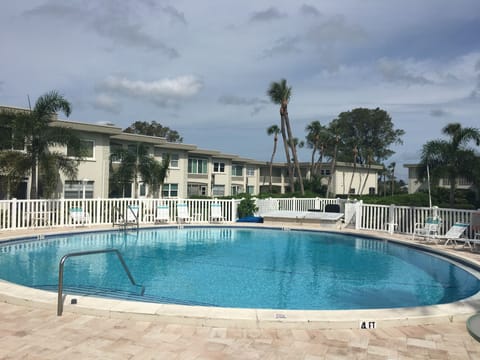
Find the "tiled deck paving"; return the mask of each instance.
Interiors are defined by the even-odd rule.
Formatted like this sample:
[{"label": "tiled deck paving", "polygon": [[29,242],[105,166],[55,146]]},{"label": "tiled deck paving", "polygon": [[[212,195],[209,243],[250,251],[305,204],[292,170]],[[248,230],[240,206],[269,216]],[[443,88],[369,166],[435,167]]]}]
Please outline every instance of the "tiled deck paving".
[{"label": "tiled deck paving", "polygon": [[[480,343],[471,338],[463,321],[430,325],[388,327],[371,330],[351,329],[326,330],[287,329],[283,328],[263,329],[185,325],[169,323],[106,318],[65,312],[62,317],[57,317],[54,311],[10,304],[0,303],[0,359],[480,359]],[[480,255],[461,250],[462,255],[480,261]],[[19,233],[3,232],[0,237],[19,235]]]}]

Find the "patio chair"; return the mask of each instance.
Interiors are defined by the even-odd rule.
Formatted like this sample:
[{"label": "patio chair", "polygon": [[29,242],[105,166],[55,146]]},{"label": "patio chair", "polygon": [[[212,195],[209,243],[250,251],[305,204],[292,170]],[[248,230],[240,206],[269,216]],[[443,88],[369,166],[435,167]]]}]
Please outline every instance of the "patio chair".
[{"label": "patio chair", "polygon": [[210,222],[223,222],[225,219],[223,215],[222,206],[220,203],[212,203],[211,206]]},{"label": "patio chair", "polygon": [[188,206],[186,203],[181,203],[177,204],[177,222],[180,223],[190,222],[190,216]]},{"label": "patio chair", "polygon": [[454,223],[454,225],[448,230],[446,234],[441,236],[437,236],[436,239],[437,243],[440,241],[444,240],[445,242],[444,246],[446,246],[450,243],[454,244],[455,247],[458,244],[457,241],[458,240],[464,241],[466,245],[468,241],[468,239],[461,239],[469,225],[470,224],[462,223]]},{"label": "patio chair", "polygon": [[155,219],[155,223],[169,222],[170,221],[169,206],[167,205],[158,205],[157,208]]},{"label": "patio chair", "polygon": [[127,209],[127,213],[126,222],[131,225],[134,224],[139,224],[139,206],[137,205],[128,205]]},{"label": "patio chair", "polygon": [[69,216],[73,225],[75,226],[78,225],[86,225],[91,223],[90,215],[80,207],[73,207],[69,209]]},{"label": "patio chair", "polygon": [[415,223],[414,228],[412,235],[412,240],[415,240],[416,236],[425,240],[432,239],[439,235],[439,230],[441,223],[441,219],[438,217],[427,217],[424,223]]}]

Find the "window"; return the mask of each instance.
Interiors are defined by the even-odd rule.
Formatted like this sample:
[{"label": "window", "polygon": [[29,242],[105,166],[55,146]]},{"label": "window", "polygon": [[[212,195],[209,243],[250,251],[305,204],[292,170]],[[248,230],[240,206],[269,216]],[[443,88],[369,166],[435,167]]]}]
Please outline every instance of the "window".
[{"label": "window", "polygon": [[375,187],[369,187],[369,195],[375,195]]},{"label": "window", "polygon": [[355,194],[355,188],[350,188],[349,194]]},{"label": "window", "polygon": [[162,194],[163,192],[163,197],[166,198],[178,197],[178,184],[163,184],[163,189]]},{"label": "window", "polygon": [[[169,154],[170,156],[170,161],[169,168],[179,168],[179,155],[177,154]],[[164,155],[163,153],[164,158],[167,158],[165,157],[169,155],[165,153]]]},{"label": "window", "polygon": [[187,196],[206,196],[207,194],[207,185],[201,184],[195,184],[189,183],[187,186]]},{"label": "window", "polygon": [[207,160],[205,159],[193,158],[189,158],[188,161],[188,173],[191,174],[207,174]]},{"label": "window", "polygon": [[81,153],[79,154],[74,151],[71,147],[67,147],[67,156],[72,157],[82,157],[88,159],[94,159],[94,152],[95,142],[92,140],[80,140],[81,150],[80,148]]},{"label": "window", "polygon": [[330,169],[322,169],[320,172],[320,173],[322,176],[326,176],[330,175]]},{"label": "window", "polygon": [[247,176],[251,177],[255,176],[255,168],[253,167],[247,167]]},{"label": "window", "polygon": [[225,171],[225,163],[223,162],[214,162],[213,167],[213,172],[222,173],[226,172]]},{"label": "window", "polygon": [[116,144],[112,143],[110,146],[110,155],[111,161],[117,163],[121,161],[120,157],[115,155],[116,154],[118,154],[123,148],[121,144]]},{"label": "window", "polygon": [[232,176],[243,176],[243,166],[238,164],[233,164],[232,167]]},{"label": "window", "polygon": [[255,194],[254,193],[254,191],[255,187],[250,185],[247,185],[247,193],[251,195]]},{"label": "window", "polygon": [[146,184],[142,182],[142,183],[139,184],[139,196],[144,197],[145,197],[147,192],[146,189]]},{"label": "window", "polygon": [[66,180],[64,187],[64,199],[82,199],[84,195],[83,194],[85,188],[85,199],[92,199],[94,191],[94,181],[88,181],[84,183],[82,180]]},{"label": "window", "polygon": [[237,195],[243,192],[243,187],[240,185],[232,185],[231,190],[231,195]]},{"label": "window", "polygon": [[224,196],[225,194],[225,185],[213,185],[212,188],[212,196]]}]

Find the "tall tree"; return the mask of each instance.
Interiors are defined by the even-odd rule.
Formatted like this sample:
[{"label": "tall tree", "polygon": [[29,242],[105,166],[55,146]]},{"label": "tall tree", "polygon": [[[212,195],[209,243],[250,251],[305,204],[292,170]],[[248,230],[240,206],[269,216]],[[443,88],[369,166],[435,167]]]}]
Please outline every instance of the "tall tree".
[{"label": "tall tree", "polygon": [[[82,154],[81,141],[73,131],[63,126],[53,126],[58,112],[62,112],[68,117],[71,112],[71,104],[56,91],[51,91],[38,98],[33,109],[29,111],[21,111],[5,114],[0,114],[0,121],[5,115],[11,119],[12,128],[17,137],[24,139],[25,145],[25,155],[29,165],[31,186],[30,198],[35,200],[38,196],[38,186],[39,174],[49,175],[44,184],[47,196],[53,190],[57,183],[59,170],[71,179],[76,176],[78,164]],[[66,146],[76,159],[63,153],[52,149],[56,146]]]},{"label": "tall tree", "polygon": [[395,181],[395,172],[396,162],[391,162],[388,168],[391,182],[391,193],[392,197],[394,195]]},{"label": "tall tree", "polygon": [[157,122],[153,121],[149,123],[145,121],[136,121],[124,130],[124,132],[151,136],[162,137],[166,138],[170,142],[180,143],[183,142],[183,139],[177,131],[169,128],[168,126],[164,126]]},{"label": "tall tree", "polygon": [[[122,197],[125,197],[126,191],[126,186],[133,186],[133,197],[138,198],[138,181],[141,179],[149,188],[149,196],[158,195],[159,190],[163,183],[167,175],[170,160],[168,156],[160,163],[149,155],[147,146],[141,143],[137,143],[134,148],[127,149],[121,148],[115,149],[111,154],[111,179],[110,183],[113,191],[116,185],[120,184]],[[113,167],[114,160],[119,163],[117,166]]]},{"label": "tall tree", "polygon": [[338,117],[332,121],[342,135],[342,141],[339,145],[339,160],[350,162],[352,149],[357,149],[354,165],[361,164],[367,167],[367,174],[364,180],[363,185],[359,186],[359,194],[363,190],[370,174],[371,166],[375,163],[379,163],[391,156],[395,152],[389,148],[393,144],[402,144],[401,138],[404,134],[403,130],[394,128],[392,120],[387,112],[379,108],[373,109],[357,108],[350,111],[340,113]]},{"label": "tall tree", "polygon": [[424,174],[427,166],[430,168],[433,181],[437,181],[443,178],[448,179],[450,185],[449,198],[450,207],[453,207],[455,198],[456,180],[460,177],[473,178],[474,173],[475,155],[475,150],[469,146],[472,141],[478,146],[480,145],[480,129],[469,127],[463,127],[458,123],[450,123],[442,129],[443,134],[449,138],[448,140],[442,139],[428,141],[422,148],[421,164]]},{"label": "tall tree", "polygon": [[269,136],[273,135],[274,137],[274,142],[273,149],[270,162],[269,165],[269,192],[272,193],[272,185],[273,167],[273,163],[277,148],[278,139],[278,135],[280,132],[279,126],[275,125],[271,125],[271,126],[267,128],[267,133]]},{"label": "tall tree", "polygon": [[[318,173],[320,169],[328,142],[331,141],[331,137],[324,126],[321,125],[319,121],[313,121],[305,127],[307,132],[306,139],[306,145],[312,149],[311,157],[310,172],[312,178],[318,177]],[[316,162],[315,157],[318,151],[319,156]]]},{"label": "tall tree", "polygon": [[290,100],[292,92],[292,88],[287,85],[286,79],[281,79],[280,82],[273,82],[271,83],[267,92],[272,102],[280,106],[281,127],[281,131],[284,143],[286,158],[289,169],[289,174],[292,190],[294,189],[294,178],[293,169],[291,165],[290,154],[291,151],[293,158],[293,164],[297,172],[299,181],[301,194],[304,195],[303,177],[301,172],[296,149],[294,142],[294,137],[291,128],[288,112],[288,104]]}]

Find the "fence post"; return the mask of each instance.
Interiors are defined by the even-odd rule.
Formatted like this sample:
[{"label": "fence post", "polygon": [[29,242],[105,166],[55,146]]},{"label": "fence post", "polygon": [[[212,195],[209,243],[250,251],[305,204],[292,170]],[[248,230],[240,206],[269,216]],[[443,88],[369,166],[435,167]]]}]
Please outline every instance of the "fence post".
[{"label": "fence post", "polygon": [[12,230],[15,230],[17,226],[17,200],[16,198],[12,198],[11,204],[12,208],[12,215],[10,220],[11,222],[10,226]]},{"label": "fence post", "polygon": [[236,199],[231,199],[231,210],[232,208],[231,215],[231,221],[234,222],[237,218],[237,213],[238,201],[237,203]]},{"label": "fence post", "polygon": [[391,204],[389,208],[389,212],[387,228],[387,229],[390,235],[394,233],[394,230],[397,225],[395,222],[395,213],[394,215],[395,209],[395,205],[393,204]]},{"label": "fence post", "polygon": [[355,229],[358,230],[361,228],[362,211],[363,207],[363,200],[361,200],[356,203],[355,222]]}]

